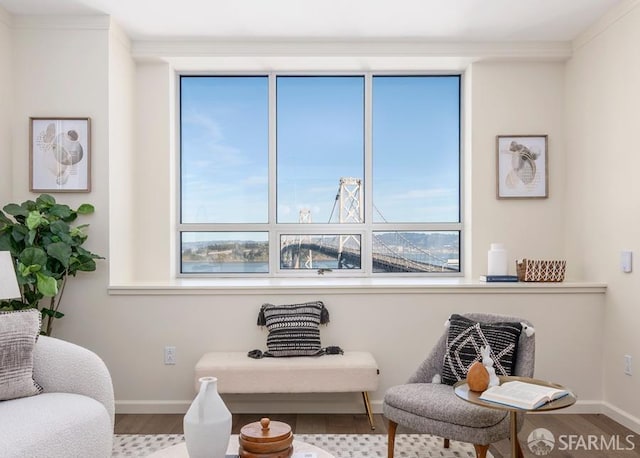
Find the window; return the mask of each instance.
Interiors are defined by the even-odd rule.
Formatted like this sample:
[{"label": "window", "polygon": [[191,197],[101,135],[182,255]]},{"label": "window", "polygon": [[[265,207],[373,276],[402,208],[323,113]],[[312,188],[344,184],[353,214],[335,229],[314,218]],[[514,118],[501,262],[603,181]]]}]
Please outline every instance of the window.
[{"label": "window", "polygon": [[272,74],[256,76],[180,75],[180,220],[177,225],[181,251],[179,272],[185,275],[290,275],[331,272],[336,275],[425,274],[458,274],[460,270],[460,243],[462,230],[460,186],[460,75],[305,75]]}]

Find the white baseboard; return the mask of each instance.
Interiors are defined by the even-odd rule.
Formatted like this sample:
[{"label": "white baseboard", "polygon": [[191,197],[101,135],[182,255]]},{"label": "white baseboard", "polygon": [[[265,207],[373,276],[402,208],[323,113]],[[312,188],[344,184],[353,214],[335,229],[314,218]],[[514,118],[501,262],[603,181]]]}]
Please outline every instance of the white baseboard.
[{"label": "white baseboard", "polygon": [[115,401],[115,410],[117,414],[185,414],[187,411],[192,401],[168,401],[151,400],[147,401]]},{"label": "white baseboard", "polygon": [[[329,401],[325,399],[315,401],[307,399],[275,399],[271,396],[265,400],[257,399],[254,394],[250,399],[225,399],[225,403],[233,413],[257,413],[261,412],[310,414],[319,413],[329,414],[354,413],[364,413],[364,405],[360,402],[346,402],[342,400]],[[171,414],[186,413],[192,401],[151,401],[116,401],[116,413],[123,414],[131,413],[148,414]],[[574,405],[565,409],[555,411],[552,413],[575,414],[597,414],[602,413],[633,430],[628,424],[640,425],[638,419],[617,408],[599,401],[580,400]],[[371,400],[371,406],[373,413],[382,414],[382,400]]]},{"label": "white baseboard", "polygon": [[[319,400],[315,401],[307,399],[293,400],[287,399],[285,403],[281,400],[270,398],[262,400],[256,399],[254,394],[250,399],[225,399],[228,409],[234,413],[293,413],[310,414],[314,413],[325,414],[341,414],[364,413],[363,403],[353,402]],[[603,414],[640,435],[640,419],[606,402],[591,400],[580,400],[569,408],[553,411],[554,414]],[[161,401],[116,401],[116,413],[121,414],[185,414],[191,404],[191,400],[179,401]],[[382,413],[382,400],[372,400],[371,405],[373,413]]]},{"label": "white baseboard", "polygon": [[[262,402],[261,401],[248,403],[238,402],[231,402],[227,403],[228,409],[234,413],[256,413],[265,412],[283,414],[287,413],[316,414],[365,414],[364,404],[332,402],[309,402],[297,401],[282,403],[267,401]],[[372,403],[372,409],[373,413],[382,413],[381,402],[379,408]]]},{"label": "white baseboard", "polygon": [[603,401],[602,406],[602,413],[617,422],[628,428],[637,434],[640,434],[640,418],[636,417],[609,403]]},{"label": "white baseboard", "polygon": [[[640,434],[640,419],[604,401],[586,400],[579,400],[572,406],[564,409],[552,411],[553,414],[603,414],[620,424],[631,430],[635,433]],[[535,415],[543,415],[550,412],[540,412]]]},{"label": "white baseboard", "polygon": [[[551,413],[556,414],[598,414],[602,413],[602,401],[588,400],[578,400],[574,405],[570,407],[552,411]],[[542,415],[545,412],[541,412]]]},{"label": "white baseboard", "polygon": [[[268,412],[272,413],[331,414],[338,414],[365,413],[364,405],[360,394],[352,393],[341,393],[329,397],[319,394],[315,396],[279,395],[275,394],[266,396],[261,399],[259,395],[223,395],[224,402],[231,412],[240,414]],[[192,401],[188,400],[182,401],[137,401],[128,400],[124,401],[116,401],[115,405],[117,414],[185,414]],[[374,400],[370,402],[373,413],[382,413],[382,400]]]}]

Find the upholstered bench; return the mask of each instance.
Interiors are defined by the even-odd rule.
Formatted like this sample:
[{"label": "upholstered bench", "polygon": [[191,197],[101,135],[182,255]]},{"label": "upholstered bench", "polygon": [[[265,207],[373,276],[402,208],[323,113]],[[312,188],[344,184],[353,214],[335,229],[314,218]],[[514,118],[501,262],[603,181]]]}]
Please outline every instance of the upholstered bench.
[{"label": "upholstered bench", "polygon": [[249,358],[245,352],[213,352],[204,354],[197,363],[195,369],[195,378],[196,390],[199,389],[199,377],[212,376],[218,379],[218,392],[234,394],[282,393],[362,392],[366,412],[372,429],[374,429],[373,420],[368,392],[377,390],[379,370],[376,361],[370,353],[357,351],[346,351],[341,355],[303,356],[289,357],[267,357],[259,359]]}]

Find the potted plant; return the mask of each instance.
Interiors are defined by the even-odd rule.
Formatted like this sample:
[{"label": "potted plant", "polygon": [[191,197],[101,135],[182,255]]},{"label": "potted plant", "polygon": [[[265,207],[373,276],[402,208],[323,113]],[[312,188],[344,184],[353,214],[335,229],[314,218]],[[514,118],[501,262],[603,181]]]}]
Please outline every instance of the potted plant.
[{"label": "potted plant", "polygon": [[37,308],[42,312],[43,326],[42,334],[51,335],[54,320],[65,316],[59,309],[67,279],[81,271],[87,272],[96,270],[95,260],[104,258],[81,247],[88,237],[84,231],[89,225],[72,225],[80,215],[86,215],[94,212],[94,207],[89,204],[82,204],[75,210],[64,204],[58,204],[52,195],[42,194],[34,201],[28,200],[20,204],[10,203],[0,211],[0,251],[9,251],[15,263],[17,277],[21,292],[21,299],[0,302],[0,310],[18,310],[28,308]]}]

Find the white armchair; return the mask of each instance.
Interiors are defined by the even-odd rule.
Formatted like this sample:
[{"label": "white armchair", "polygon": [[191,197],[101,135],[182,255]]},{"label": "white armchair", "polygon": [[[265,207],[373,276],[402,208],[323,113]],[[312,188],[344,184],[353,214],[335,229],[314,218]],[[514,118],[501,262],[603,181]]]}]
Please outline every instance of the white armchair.
[{"label": "white armchair", "polygon": [[3,458],[111,458],[114,418],[114,394],[110,375],[103,361],[94,353],[83,347],[55,338],[40,336],[34,349],[34,380],[43,387],[43,394],[0,402],[0,448]]}]

